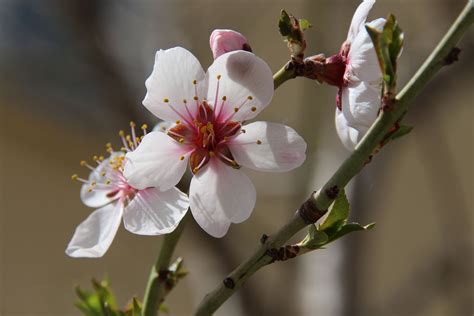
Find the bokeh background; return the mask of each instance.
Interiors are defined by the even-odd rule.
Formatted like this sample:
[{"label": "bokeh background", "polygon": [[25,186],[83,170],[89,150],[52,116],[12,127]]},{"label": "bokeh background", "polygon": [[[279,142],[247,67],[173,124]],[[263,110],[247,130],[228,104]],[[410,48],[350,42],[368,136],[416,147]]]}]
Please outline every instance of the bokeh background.
[{"label": "bokeh background", "polygon": [[[145,93],[144,81],[151,71],[155,50],[179,45],[188,48],[199,58],[205,68],[213,62],[207,39],[214,28],[233,28],[246,35],[255,53],[264,58],[275,72],[288,59],[288,53],[276,27],[279,10],[283,8],[312,22],[314,27],[307,32],[308,53],[336,53],[345,37],[358,0],[259,0],[249,1],[227,0],[176,1],[142,0],[0,0],[0,316],[53,315],[81,315],[74,305],[74,285],[90,288],[90,278],[108,276],[122,306],[134,295],[142,296],[150,267],[159,250],[161,238],[132,235],[121,228],[108,253],[101,259],[70,259],[63,252],[75,228],[92,210],[82,205],[79,198],[79,184],[70,181],[70,175],[80,171],[79,161],[104,152],[106,141],[118,143],[117,130],[126,128],[130,120],[152,124],[157,122],[140,103]],[[362,223],[377,222],[377,227],[369,232],[353,234],[321,250],[287,262],[270,265],[261,270],[231,299],[220,309],[217,315],[327,315],[332,316],[367,315],[473,315],[473,93],[473,66],[474,38],[472,28],[459,45],[463,50],[457,63],[441,72],[416,99],[405,121],[416,126],[411,134],[385,148],[350,185],[351,218]],[[287,124],[299,131],[308,142],[308,158],[302,168],[282,175],[248,172],[256,184],[258,193],[257,207],[248,221],[232,227],[223,239],[208,237],[191,219],[175,252],[184,258],[189,274],[167,298],[171,315],[189,315],[205,294],[255,249],[262,233],[270,234],[286,222],[303,199],[326,180],[348,154],[337,138],[334,126],[335,88],[296,78],[279,88],[272,103],[258,118]],[[465,4],[463,0],[379,0],[370,14],[371,20],[394,12],[406,34],[405,48],[399,64],[399,84],[403,85],[431,51]]]}]

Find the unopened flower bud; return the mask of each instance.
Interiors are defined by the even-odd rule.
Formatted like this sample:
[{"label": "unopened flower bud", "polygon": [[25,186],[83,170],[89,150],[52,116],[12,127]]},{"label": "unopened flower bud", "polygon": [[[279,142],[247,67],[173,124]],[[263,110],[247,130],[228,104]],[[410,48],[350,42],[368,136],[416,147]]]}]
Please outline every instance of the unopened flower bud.
[{"label": "unopened flower bud", "polygon": [[344,76],[346,69],[346,58],[341,55],[342,54],[337,54],[327,58],[322,54],[318,55],[312,56],[305,59],[305,68],[306,68],[304,76],[311,79],[316,80],[321,83],[326,83],[334,86],[341,87],[344,82]]},{"label": "unopened flower bud", "polygon": [[250,46],[247,42],[247,39],[241,34],[235,31],[231,30],[219,29],[215,29],[212,33],[210,37],[210,45],[213,55],[214,59],[225,53],[237,50],[243,50],[251,52],[252,51]]}]

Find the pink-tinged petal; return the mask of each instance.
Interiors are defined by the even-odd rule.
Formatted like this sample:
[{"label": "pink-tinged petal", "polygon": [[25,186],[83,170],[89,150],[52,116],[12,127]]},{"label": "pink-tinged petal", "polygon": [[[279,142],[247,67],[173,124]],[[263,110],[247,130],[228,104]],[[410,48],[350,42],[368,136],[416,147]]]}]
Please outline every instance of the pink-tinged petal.
[{"label": "pink-tinged petal", "polygon": [[289,127],[281,124],[259,121],[241,127],[246,131],[229,140],[228,146],[231,151],[234,158],[238,164],[249,168],[261,171],[280,172],[288,171],[300,166],[304,161],[306,157],[305,153],[307,145],[303,139],[296,131]]},{"label": "pink-tinged petal", "polygon": [[[153,71],[149,78],[146,81],[147,93],[143,102],[146,108],[159,118],[166,121],[186,120],[192,121],[191,116],[195,116],[197,109],[196,102],[192,99],[197,95],[200,99],[204,98],[207,87],[205,80],[205,73],[196,57],[186,49],[179,47],[169,49],[157,51]],[[196,84],[193,83],[196,79]],[[183,101],[186,100],[186,105]]]},{"label": "pink-tinged petal", "polygon": [[247,219],[253,211],[256,200],[256,193],[254,185],[246,175],[241,171],[228,166],[216,159],[212,159],[207,165],[192,178],[190,189],[190,205],[193,216],[202,229],[212,236],[218,238],[222,237],[226,234],[231,223],[240,223]]},{"label": "pink-tinged petal", "polygon": [[127,153],[126,160],[123,173],[129,184],[133,187],[140,190],[150,187],[157,187],[162,191],[169,190],[177,184],[186,170],[187,160],[190,154],[191,148],[188,146],[177,142],[166,134],[161,132],[151,132],[145,136],[137,148],[132,152]]},{"label": "pink-tinged petal", "polygon": [[138,192],[124,209],[123,219],[125,228],[130,232],[141,235],[158,235],[170,233],[176,228],[186,213],[189,207],[189,200],[186,194],[175,188],[162,192],[155,188],[149,188]]},{"label": "pink-tinged petal", "polygon": [[342,94],[342,111],[349,125],[354,127],[363,126],[370,126],[375,120],[379,112],[381,101],[381,88],[377,87],[377,85],[371,85],[366,82],[359,82],[343,89]]},{"label": "pink-tinged petal", "polygon": [[210,39],[210,46],[213,54],[214,60],[220,56],[225,53],[238,50],[242,50],[251,51],[248,43],[246,38],[240,33],[233,30],[223,29],[217,29],[212,32]]},{"label": "pink-tinged petal", "polygon": [[[82,201],[85,205],[89,207],[96,208],[101,207],[109,203],[118,198],[116,195],[111,198],[106,195],[111,191],[110,186],[102,186],[99,184],[104,184],[107,180],[116,171],[111,171],[109,167],[109,163],[111,158],[120,155],[125,155],[122,153],[113,153],[112,155],[100,163],[90,174],[88,179],[90,183],[94,182],[98,184],[90,192],[91,184],[83,184],[81,188],[80,195]],[[107,172],[107,177],[102,176],[103,172]]]},{"label": "pink-tinged petal", "polygon": [[66,252],[67,255],[73,257],[88,257],[95,258],[103,256],[110,246],[117,232],[122,218],[123,208],[121,203],[112,203],[96,210],[85,220],[77,227],[73,236],[67,247]]},{"label": "pink-tinged petal", "polygon": [[368,15],[375,2],[375,0],[364,0],[358,7],[356,10],[352,19],[347,38],[347,42],[351,43],[363,28]]},{"label": "pink-tinged petal", "polygon": [[235,121],[241,121],[253,118],[269,104],[273,96],[274,89],[272,72],[266,62],[260,58],[249,52],[243,51],[234,51],[220,56],[214,62],[209,69],[207,74],[209,86],[207,97],[208,102],[214,106],[215,112],[220,120],[232,118]]},{"label": "pink-tinged petal", "polygon": [[[352,76],[359,80],[372,82],[381,80],[382,74],[373,44],[373,43],[365,27],[355,38],[350,48],[348,57],[349,59],[349,79],[350,81]],[[386,20],[382,18],[380,18],[369,23],[368,25],[379,30],[382,30]]]},{"label": "pink-tinged petal", "polygon": [[363,137],[367,131],[369,127],[359,126],[356,128],[350,126],[344,116],[343,112],[336,108],[336,115],[335,122],[337,133],[340,139],[343,144],[349,151],[353,151],[358,143]]}]

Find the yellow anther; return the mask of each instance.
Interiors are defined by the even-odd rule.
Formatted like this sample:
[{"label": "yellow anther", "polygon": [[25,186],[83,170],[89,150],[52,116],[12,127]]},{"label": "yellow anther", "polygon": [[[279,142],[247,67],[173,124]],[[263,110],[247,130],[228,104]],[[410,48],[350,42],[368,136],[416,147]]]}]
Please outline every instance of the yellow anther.
[{"label": "yellow anther", "polygon": [[263,143],[259,140],[258,140],[255,142],[259,145]]},{"label": "yellow anther", "polygon": [[92,181],[91,184],[92,187],[96,186],[97,182],[96,184],[96,181]]},{"label": "yellow anther", "polygon": [[216,154],[212,151],[209,151],[209,155],[210,157],[214,157],[215,155]]},{"label": "yellow anther", "polygon": [[239,108],[235,107],[234,110],[234,112],[238,112],[239,110]]},{"label": "yellow anther", "polygon": [[107,185],[111,183],[111,182],[112,181],[108,180],[105,182]]},{"label": "yellow anther", "polygon": [[104,156],[99,156],[99,160],[102,161],[104,160]]},{"label": "yellow anther", "polygon": [[109,141],[109,143],[106,143],[106,147],[108,148],[112,147],[112,145]]},{"label": "yellow anther", "polygon": [[251,109],[252,112],[255,112],[257,109],[254,105]]},{"label": "yellow anther", "polygon": [[136,125],[135,122],[131,121],[130,122],[130,125],[133,129]]},{"label": "yellow anther", "polygon": [[179,158],[181,161],[185,159],[185,157],[184,156],[180,156]]},{"label": "yellow anther", "polygon": [[169,99],[168,98],[165,98],[164,97],[163,102],[168,103],[169,101]]},{"label": "yellow anther", "polygon": [[226,101],[227,97],[225,96],[223,96],[222,99],[224,101]]},{"label": "yellow anther", "polygon": [[180,138],[179,141],[179,143],[184,143],[185,139],[184,141],[184,138]]},{"label": "yellow anther", "polygon": [[103,178],[106,174],[106,172],[101,172],[100,176],[101,175]]},{"label": "yellow anther", "polygon": [[130,135],[126,135],[125,139],[130,142],[131,140],[131,136]]},{"label": "yellow anther", "polygon": [[224,138],[224,141],[226,141],[230,138],[228,136],[224,136],[223,140]]},{"label": "yellow anther", "polygon": [[200,133],[203,134],[207,132],[207,126],[202,126],[200,129]]},{"label": "yellow anther", "polygon": [[106,149],[107,152],[111,154],[113,151],[114,150],[110,147]]},{"label": "yellow anther", "polygon": [[238,165],[237,164],[235,160],[231,160],[231,164],[234,166]]},{"label": "yellow anther", "polygon": [[93,191],[93,188],[91,187],[90,186],[87,190],[89,193]]},{"label": "yellow anther", "polygon": [[217,80],[220,80],[221,79],[221,75],[219,75],[221,74],[217,75]]},{"label": "yellow anther", "polygon": [[193,99],[197,101],[198,100],[198,96],[194,96]]},{"label": "yellow anther", "polygon": [[193,173],[197,173],[199,170],[198,166],[197,168],[196,166],[193,170]]},{"label": "yellow anther", "polygon": [[71,177],[71,180],[77,180],[78,179],[78,175],[77,174],[73,174]]},{"label": "yellow anther", "polygon": [[196,85],[197,84],[197,80],[193,80],[193,84]]},{"label": "yellow anther", "polygon": [[127,149],[125,147],[121,147],[121,149],[120,150],[124,152],[127,152]]},{"label": "yellow anther", "polygon": [[122,130],[119,131],[119,136],[121,137],[125,136],[125,132]]},{"label": "yellow anther", "polygon": [[81,160],[83,161],[80,161],[80,166],[82,166],[82,167],[87,165],[87,162],[85,160]]},{"label": "yellow anther", "polygon": [[249,100],[253,100],[253,97],[252,96],[248,96],[247,99]]},{"label": "yellow anther", "polygon": [[142,130],[146,130],[148,127],[148,125],[147,124],[143,124],[141,127]]},{"label": "yellow anther", "polygon": [[179,124],[182,122],[180,120],[175,120],[177,121],[174,123]]},{"label": "yellow anther", "polygon": [[99,160],[98,159],[98,156],[96,155],[95,155],[91,158],[95,161]]}]

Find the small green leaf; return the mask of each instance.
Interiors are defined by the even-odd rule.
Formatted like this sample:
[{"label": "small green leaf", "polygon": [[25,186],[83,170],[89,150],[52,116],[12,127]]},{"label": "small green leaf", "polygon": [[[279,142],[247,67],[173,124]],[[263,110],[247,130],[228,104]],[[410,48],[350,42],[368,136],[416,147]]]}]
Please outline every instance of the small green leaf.
[{"label": "small green leaf", "polygon": [[168,306],[162,303],[161,305],[160,303],[159,310],[161,312],[167,314],[169,314],[170,311]]},{"label": "small green leaf", "polygon": [[285,37],[287,37],[291,35],[292,31],[292,25],[290,17],[287,12],[283,9],[284,10],[281,10],[280,16],[278,24],[280,34]]},{"label": "small green leaf", "polygon": [[301,241],[298,245],[301,247],[306,247],[310,249],[316,249],[328,243],[329,239],[328,235],[325,232],[317,230],[315,225],[310,225],[309,227],[308,234],[303,241]]},{"label": "small green leaf", "polygon": [[342,237],[343,236],[348,234],[352,232],[359,231],[369,230],[375,227],[375,223],[371,223],[367,225],[364,226],[358,223],[352,222],[354,223],[349,223],[344,225],[332,236],[331,237],[331,241],[333,241]]},{"label": "small green leaf", "polygon": [[333,202],[328,211],[328,214],[325,220],[319,225],[318,230],[321,231],[325,231],[333,227],[337,230],[340,225],[344,224],[348,217],[349,213],[349,201],[348,201],[343,188],[339,193],[335,201]]},{"label": "small green leaf", "polygon": [[299,24],[302,31],[306,31],[304,30],[308,29],[312,27],[312,24],[306,19],[301,18],[300,20],[299,18]]},{"label": "small green leaf", "polygon": [[132,316],[141,316],[142,307],[140,302],[139,302],[137,298],[134,297],[132,301]]}]

